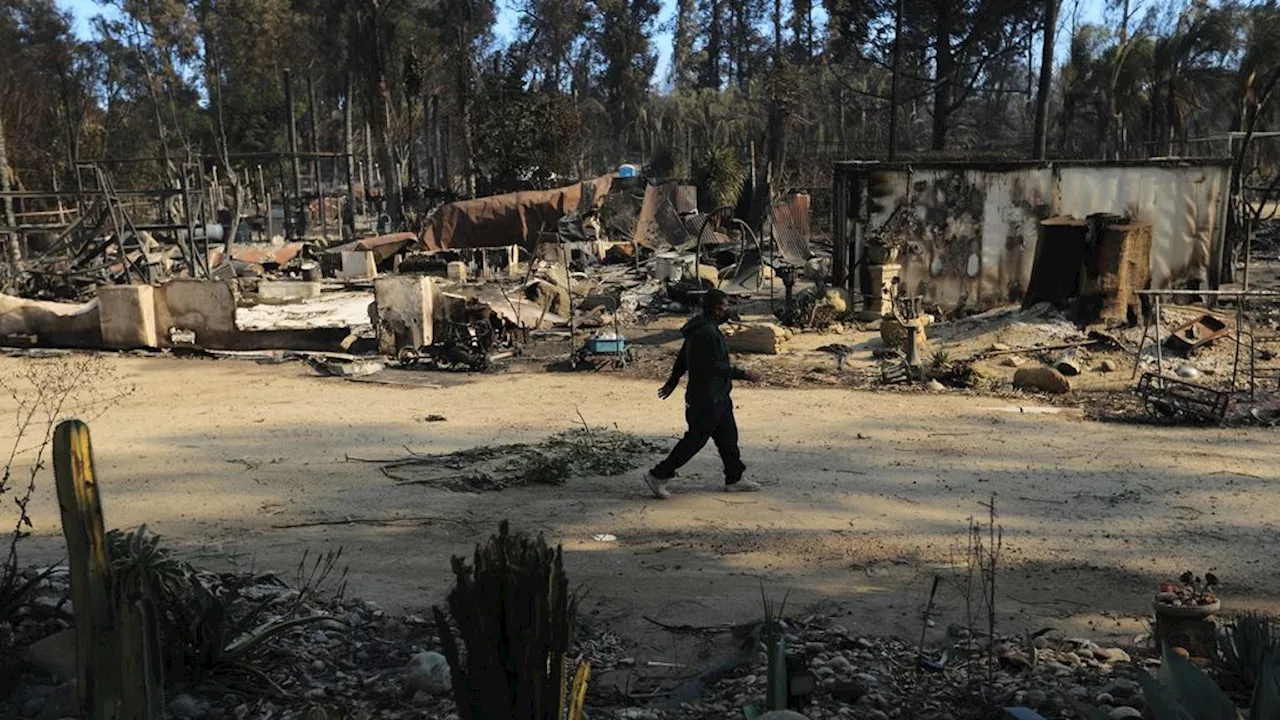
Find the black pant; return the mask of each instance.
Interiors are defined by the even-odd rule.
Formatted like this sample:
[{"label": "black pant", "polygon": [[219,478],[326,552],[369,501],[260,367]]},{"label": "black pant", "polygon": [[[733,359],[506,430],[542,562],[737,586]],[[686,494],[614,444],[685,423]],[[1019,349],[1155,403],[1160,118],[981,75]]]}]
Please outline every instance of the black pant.
[{"label": "black pant", "polygon": [[726,484],[731,484],[740,480],[745,470],[745,465],[741,462],[738,441],[738,431],[734,415],[732,401],[727,398],[706,403],[686,403],[687,431],[668,456],[651,471],[654,476],[663,480],[671,479],[678,469],[689,462],[706,444],[708,440],[713,440],[723,461]]}]

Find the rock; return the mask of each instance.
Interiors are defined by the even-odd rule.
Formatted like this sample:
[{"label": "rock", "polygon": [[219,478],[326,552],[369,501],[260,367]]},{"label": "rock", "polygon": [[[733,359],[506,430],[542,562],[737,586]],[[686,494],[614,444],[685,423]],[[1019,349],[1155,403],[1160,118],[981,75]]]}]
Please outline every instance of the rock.
[{"label": "rock", "polygon": [[1140,710],[1126,706],[1118,706],[1109,713],[1109,717],[1113,720],[1141,719],[1143,716]]},{"label": "rock", "polygon": [[1044,367],[1020,368],[1015,374],[1013,380],[1014,387],[1020,389],[1038,390],[1053,394],[1064,394],[1071,390],[1070,382],[1063,375],[1053,368]]},{"label": "rock", "polygon": [[77,682],[73,680],[57,687],[47,698],[40,716],[41,720],[56,720],[67,717],[79,717],[80,713]]},{"label": "rock", "polygon": [[1118,368],[1117,363],[1109,359],[1103,359],[1097,368],[1097,372],[1104,373],[1108,373],[1116,371]]},{"label": "rock", "polygon": [[1026,364],[1027,359],[1019,355],[1016,354],[1007,356],[1002,362],[1002,365],[1006,367],[1019,368]]},{"label": "rock", "polygon": [[860,673],[855,676],[855,679],[862,683],[868,688],[877,686],[879,684],[879,680],[875,676],[868,673]]},{"label": "rock", "polygon": [[804,652],[815,655],[819,653],[826,652],[828,648],[825,643],[817,642],[806,642],[804,646]]},{"label": "rock", "polygon": [[865,711],[862,717],[866,720],[889,720],[889,716],[881,710],[873,708]]},{"label": "rock", "polygon": [[1049,638],[1042,636],[1034,638],[1033,645],[1037,650],[1044,650],[1048,648],[1050,644]]},{"label": "rock", "polygon": [[990,349],[993,352],[1003,352],[1008,351],[1012,349],[1008,344],[1002,343],[994,343]]},{"label": "rock", "polygon": [[849,680],[845,681],[838,681],[830,686],[829,690],[832,696],[841,702],[852,704],[856,703],[867,691],[867,687],[859,681],[855,680]]},{"label": "rock", "polygon": [[451,673],[447,661],[444,656],[438,653],[429,651],[415,654],[412,658],[406,672],[405,695],[411,697],[418,692],[425,692],[435,695],[445,694],[451,691]]},{"label": "rock", "polygon": [[204,700],[185,693],[177,696],[170,701],[167,706],[168,711],[178,718],[186,720],[200,720],[208,715],[210,711],[210,704]]},{"label": "rock", "polygon": [[1109,663],[1125,662],[1126,664],[1133,661],[1127,652],[1119,648],[1093,649],[1094,657],[1101,661]]},{"label": "rock", "polygon": [[758,720],[809,720],[807,716],[801,714],[790,710],[774,710],[758,716]]},{"label": "rock", "polygon": [[1129,696],[1138,692],[1139,686],[1135,681],[1124,678],[1116,678],[1111,681],[1101,688],[1100,692],[1109,693],[1115,696]]},{"label": "rock", "polygon": [[1095,703],[1100,704],[1113,705],[1115,701],[1114,697],[1108,693],[1100,693],[1095,698]]},{"label": "rock", "polygon": [[1039,690],[1031,690],[1025,693],[1024,701],[1032,708],[1038,708],[1044,705],[1049,700],[1046,692]]},{"label": "rock", "polygon": [[1074,685],[1068,690],[1067,694],[1072,698],[1079,700],[1083,700],[1089,697],[1091,693],[1088,688],[1078,685]]},{"label": "rock", "polygon": [[1187,379],[1192,379],[1200,377],[1201,373],[1198,369],[1188,364],[1183,364],[1176,369],[1176,374],[1180,377]]},{"label": "rock", "polygon": [[946,390],[946,386],[936,379],[932,379],[926,384],[925,388],[932,392],[941,392]]},{"label": "rock", "polygon": [[1177,646],[1172,647],[1172,651],[1176,654],[1184,658],[1190,658],[1190,652],[1184,648]]},{"label": "rock", "polygon": [[1080,375],[1082,370],[1079,364],[1072,358],[1065,357],[1060,359],[1056,362],[1055,367],[1062,375],[1070,377]]},{"label": "rock", "polygon": [[35,642],[21,652],[23,658],[41,670],[56,677],[61,683],[77,678],[76,647],[76,634],[74,629],[66,629]]}]

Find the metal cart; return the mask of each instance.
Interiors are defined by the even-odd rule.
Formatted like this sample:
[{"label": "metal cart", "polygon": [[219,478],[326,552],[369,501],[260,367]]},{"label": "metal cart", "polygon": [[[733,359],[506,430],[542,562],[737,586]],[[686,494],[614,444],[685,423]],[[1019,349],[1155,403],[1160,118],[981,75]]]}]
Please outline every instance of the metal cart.
[{"label": "metal cart", "polygon": [[618,315],[620,304],[619,299],[606,295],[584,296],[581,306],[602,307],[606,311],[611,312],[613,317],[612,328],[612,337],[601,337],[597,335],[586,339],[581,347],[573,348],[576,341],[576,322],[571,318],[571,356],[570,360],[573,370],[588,367],[597,371],[607,365],[617,369],[624,369],[628,362],[634,361],[634,352],[620,332],[620,325]]}]

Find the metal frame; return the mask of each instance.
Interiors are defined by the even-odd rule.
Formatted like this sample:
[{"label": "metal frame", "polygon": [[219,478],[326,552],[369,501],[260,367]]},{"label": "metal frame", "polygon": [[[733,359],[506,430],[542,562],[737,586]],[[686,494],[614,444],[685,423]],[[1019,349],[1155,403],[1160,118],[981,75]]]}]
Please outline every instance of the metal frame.
[{"label": "metal frame", "polygon": [[1161,380],[1172,380],[1164,375],[1163,369],[1161,299],[1165,295],[1188,297],[1234,298],[1236,310],[1236,331],[1234,335],[1235,347],[1231,387],[1232,392],[1237,392],[1242,351],[1245,337],[1249,338],[1249,398],[1252,403],[1256,398],[1257,381],[1256,372],[1256,344],[1253,324],[1249,322],[1249,329],[1245,332],[1247,302],[1251,299],[1280,298],[1280,291],[1252,290],[1210,290],[1166,289],[1162,290],[1140,290],[1135,292],[1140,296],[1153,298],[1152,316],[1148,317],[1144,323],[1143,335],[1138,347],[1131,379],[1136,377],[1149,334],[1154,324],[1153,341],[1156,349],[1157,367],[1156,377]]}]

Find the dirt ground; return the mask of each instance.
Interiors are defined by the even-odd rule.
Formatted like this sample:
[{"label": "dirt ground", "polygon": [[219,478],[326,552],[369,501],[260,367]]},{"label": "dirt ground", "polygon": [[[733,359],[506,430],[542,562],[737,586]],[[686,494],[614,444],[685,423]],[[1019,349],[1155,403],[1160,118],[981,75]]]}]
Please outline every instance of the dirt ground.
[{"label": "dirt ground", "polygon": [[[735,392],[746,463],[766,490],[753,495],[719,493],[718,460],[710,448],[692,463],[665,503],[647,497],[638,474],[474,495],[421,485],[397,486],[373,464],[355,461],[540,438],[579,425],[616,426],[668,445],[682,429],[681,404],[657,400],[655,383],[604,372],[580,374],[528,372],[469,377],[389,370],[362,382],[316,377],[306,365],[108,356],[104,361],[138,389],[91,426],[109,527],[144,524],[205,564],[231,562],[291,575],[304,552],[344,546],[352,592],[395,609],[421,610],[442,599],[451,582],[449,556],[467,553],[504,519],[565,545],[569,577],[588,591],[583,609],[634,642],[639,657],[669,656],[669,637],[642,618],[697,625],[750,621],[761,614],[761,587],[776,600],[789,591],[791,608],[819,607],[861,632],[918,635],[921,609],[933,575],[942,574],[938,626],[961,619],[964,602],[954,583],[968,518],[986,513],[982,503],[995,493],[1005,540],[999,591],[1001,625],[1010,632],[1046,627],[1123,642],[1141,634],[1154,586],[1186,569],[1219,574],[1226,609],[1280,612],[1280,579],[1273,559],[1280,555],[1280,471],[1275,462],[1276,430],[1161,428],[1087,422],[1078,410],[955,394],[913,395],[830,389],[740,388]],[[44,476],[32,511],[36,534],[22,547],[25,562],[59,560],[59,525],[51,480]],[[13,373],[33,359],[4,357],[0,373]],[[2,399],[0,415],[12,414],[12,400]]]}]

